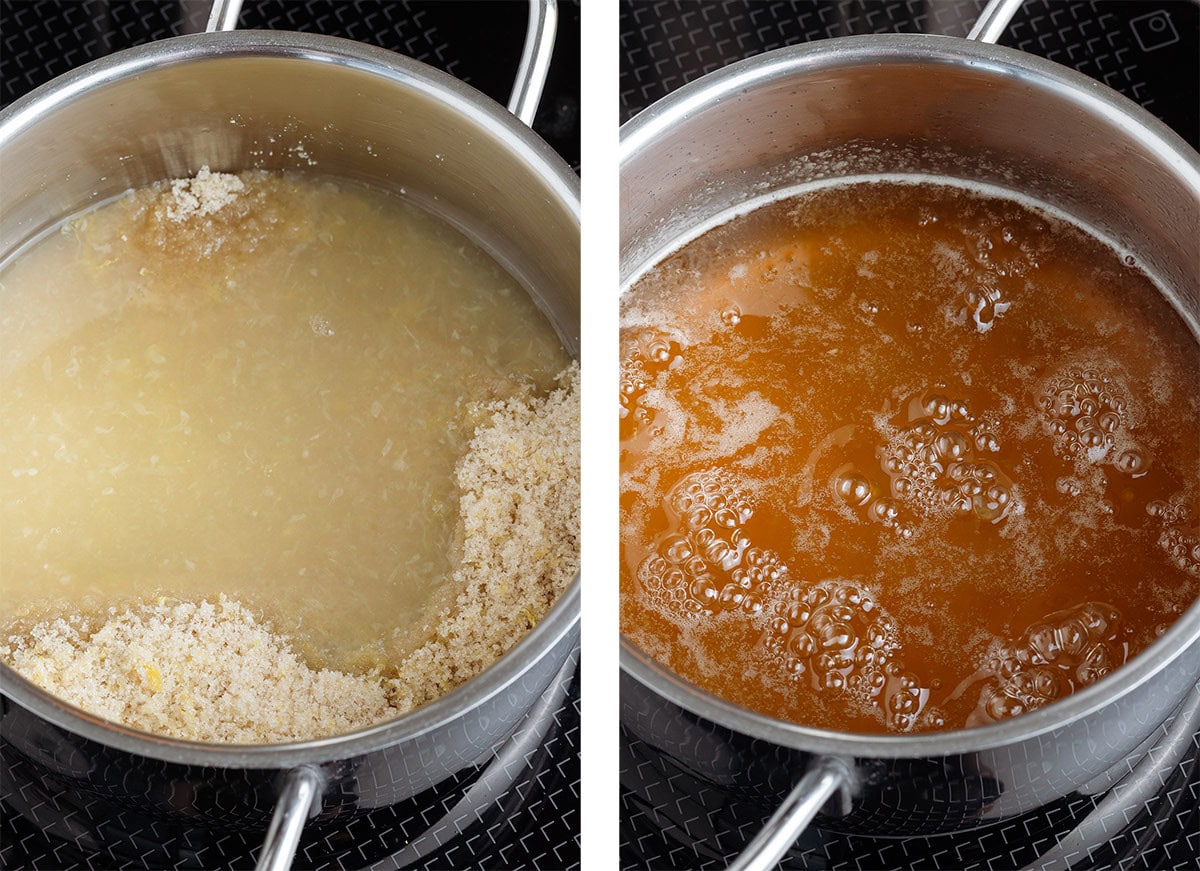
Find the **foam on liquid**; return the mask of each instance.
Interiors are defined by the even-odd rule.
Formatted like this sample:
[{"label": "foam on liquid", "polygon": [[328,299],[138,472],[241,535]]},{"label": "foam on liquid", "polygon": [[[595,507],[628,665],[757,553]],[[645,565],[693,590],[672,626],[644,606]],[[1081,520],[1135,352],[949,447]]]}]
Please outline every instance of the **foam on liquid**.
[{"label": "foam on liquid", "polygon": [[622,627],[627,636],[681,675],[738,704],[800,723],[861,731],[955,728],[1018,715],[1091,684],[1146,646],[1200,594],[1200,429],[1200,368],[1195,338],[1151,282],[1117,251],[1028,201],[905,178],[806,189],[793,198],[761,203],[690,241],[641,277],[623,299],[621,385]]}]

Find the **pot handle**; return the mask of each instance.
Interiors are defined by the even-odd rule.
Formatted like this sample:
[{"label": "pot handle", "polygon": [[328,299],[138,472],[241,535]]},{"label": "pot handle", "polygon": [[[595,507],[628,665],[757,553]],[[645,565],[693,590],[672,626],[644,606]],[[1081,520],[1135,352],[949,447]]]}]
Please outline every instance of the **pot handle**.
[{"label": "pot handle", "polygon": [[548,74],[557,27],[557,0],[529,0],[529,17],[524,48],[507,108],[528,127],[532,126]]},{"label": "pot handle", "polygon": [[230,31],[235,30],[242,5],[243,0],[214,0],[211,7],[205,30],[207,32]]},{"label": "pot handle", "polygon": [[968,34],[967,39],[990,44],[996,43],[1007,27],[1013,17],[1022,4],[1023,0],[990,0]]},{"label": "pot handle", "polygon": [[[508,110],[528,127],[532,126],[548,75],[557,27],[557,0],[529,0],[529,16],[524,46],[511,94],[507,106]],[[243,0],[213,0],[205,32],[230,31],[236,29]]]},{"label": "pot handle", "polygon": [[317,767],[305,765],[289,771],[286,775],[262,849],[255,867],[255,871],[288,871],[296,852],[303,827],[307,819],[319,810],[325,777]]},{"label": "pot handle", "polygon": [[769,871],[777,866],[781,858],[831,797],[840,793],[840,814],[849,812],[851,795],[856,785],[854,770],[847,760],[830,755],[817,758],[760,831],[728,867],[730,871]]}]

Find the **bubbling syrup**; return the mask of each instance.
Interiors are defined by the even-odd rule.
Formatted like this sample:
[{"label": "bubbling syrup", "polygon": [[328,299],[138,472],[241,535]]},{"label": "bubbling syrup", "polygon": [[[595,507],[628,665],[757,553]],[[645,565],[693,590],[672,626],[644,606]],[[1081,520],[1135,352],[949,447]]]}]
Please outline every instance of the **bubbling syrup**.
[{"label": "bubbling syrup", "polygon": [[745,213],[689,242],[644,275],[622,299],[621,402],[622,630],[634,643],[688,680],[737,704],[786,720],[849,731],[913,731],[981,725],[1042,707],[1104,677],[1150,643],[1200,595],[1200,368],[1196,340],[1150,280],[1103,242],[1047,211],[998,192],[912,179],[879,179],[810,190]]}]

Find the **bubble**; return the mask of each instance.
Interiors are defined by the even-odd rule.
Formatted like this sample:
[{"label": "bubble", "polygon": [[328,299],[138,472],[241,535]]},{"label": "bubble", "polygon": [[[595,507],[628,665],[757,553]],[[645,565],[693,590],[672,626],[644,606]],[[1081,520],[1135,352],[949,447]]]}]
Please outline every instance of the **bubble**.
[{"label": "bubble", "polygon": [[[949,516],[976,511],[982,520],[997,523],[1006,517],[1013,502],[1012,481],[994,463],[977,460],[979,452],[999,452],[1000,446],[989,422],[972,416],[966,402],[932,389],[908,400],[908,421],[899,421],[900,435],[878,450],[882,469],[890,478],[892,496],[904,506],[923,516],[944,515]],[[914,527],[901,515],[890,518],[872,502],[868,510],[869,518],[893,527],[902,538],[912,537]],[[998,489],[988,492],[991,485],[998,485]]]},{"label": "bubble", "polygon": [[924,399],[922,405],[926,416],[931,418],[937,423],[945,423],[949,421],[952,409],[952,402],[942,394],[932,393]]},{"label": "bubble", "polygon": [[1082,650],[1089,637],[1086,627],[1076,619],[1069,619],[1056,629],[1056,635],[1063,653],[1068,656],[1078,655]]},{"label": "bubble", "polygon": [[1027,634],[1029,648],[1041,662],[1051,662],[1058,658],[1061,652],[1057,629],[1047,624],[1038,624],[1029,630]]},{"label": "bubble", "polygon": [[[666,559],[673,563],[682,563],[690,559],[693,554],[691,542],[685,536],[671,536],[665,543],[665,555]],[[665,562],[661,557],[655,557],[658,562]]]},{"label": "bubble", "polygon": [[[1200,577],[1200,535],[1185,532],[1180,526],[1168,525],[1163,530],[1158,539],[1159,546],[1167,555],[1173,564],[1192,577]],[[1174,518],[1183,513],[1166,513],[1165,516]]]},{"label": "bubble", "polygon": [[1093,464],[1112,464],[1120,471],[1137,477],[1145,473],[1146,457],[1140,446],[1131,446],[1115,456],[1108,449],[1120,440],[1126,444],[1130,441],[1125,418],[1126,400],[1115,387],[1108,375],[1089,370],[1073,368],[1051,379],[1046,386],[1040,403],[1045,429],[1055,440],[1055,450],[1062,456],[1085,456]]},{"label": "bubble", "polygon": [[825,581],[806,588],[790,587],[773,608],[782,616],[768,624],[766,649],[775,652],[786,673],[792,675],[811,675],[817,689],[844,691],[863,704],[889,711],[889,705],[899,705],[907,715],[914,717],[920,713],[929,694],[914,675],[905,671],[893,658],[899,647],[898,636],[891,619],[865,589],[853,583],[838,581]]},{"label": "bubble", "polygon": [[[763,606],[758,591],[765,582],[780,578],[787,571],[772,551],[754,548],[741,527],[753,514],[753,506],[733,475],[725,470],[711,469],[685,476],[665,495],[663,507],[669,519],[669,529],[659,537],[655,550],[639,567],[638,576],[647,592],[663,594],[656,599],[662,606],[698,617],[738,609],[750,616],[759,613]],[[683,596],[673,594],[679,588]]]},{"label": "bubble", "polygon": [[1076,479],[1069,477],[1059,477],[1056,482],[1056,489],[1058,492],[1073,498],[1080,496],[1083,490],[1082,483]]},{"label": "bubble", "polygon": [[[619,411],[622,421],[628,420],[632,423],[644,423],[648,418],[648,413],[637,404],[647,387],[647,374],[644,362],[637,351],[622,359],[619,386]],[[623,427],[622,433],[623,437],[629,435]]]},{"label": "bubble", "polygon": [[849,504],[856,507],[861,507],[869,501],[871,496],[871,488],[869,482],[862,476],[852,472],[848,472],[837,477],[835,487],[836,491],[841,498]]},{"label": "bubble", "polygon": [[947,431],[938,435],[934,445],[939,458],[950,462],[961,460],[967,453],[969,446],[966,436],[956,431]]},{"label": "bubble", "polygon": [[721,595],[710,575],[702,574],[694,578],[689,588],[689,593],[694,600],[702,605],[713,605]]},{"label": "bubble", "polygon": [[1127,650],[1120,637],[1123,631],[1121,616],[1115,608],[1100,602],[1088,602],[1074,608],[1050,614],[1030,627],[1017,642],[999,651],[993,661],[984,667],[993,675],[981,688],[979,708],[989,718],[996,720],[1039,708],[1101,678],[1125,662]]},{"label": "bubble", "polygon": [[1118,471],[1133,477],[1139,477],[1146,472],[1146,461],[1142,453],[1133,449],[1122,452],[1118,457],[1115,464]]},{"label": "bubble", "polygon": [[730,306],[720,312],[720,320],[728,327],[735,327],[741,322],[742,316],[741,310],[736,306]]},{"label": "bubble", "polygon": [[1109,650],[1104,644],[1096,644],[1087,650],[1075,671],[1075,680],[1077,685],[1087,685],[1093,683],[1109,674],[1111,670],[1109,659]]},{"label": "bubble", "polygon": [[739,523],[739,516],[738,512],[728,507],[723,507],[716,511],[713,518],[715,523],[719,526],[730,529],[737,527]]},{"label": "bubble", "polygon": [[316,314],[309,319],[309,324],[312,331],[315,335],[326,337],[330,337],[336,334],[330,322],[324,315]]},{"label": "bubble", "polygon": [[875,501],[871,506],[870,512],[872,517],[879,522],[885,525],[892,525],[899,514],[899,506],[894,500],[886,498],[882,498]]},{"label": "bubble", "polygon": [[939,710],[928,707],[921,721],[921,725],[926,729],[933,731],[941,730],[945,728],[947,724],[946,715]]}]

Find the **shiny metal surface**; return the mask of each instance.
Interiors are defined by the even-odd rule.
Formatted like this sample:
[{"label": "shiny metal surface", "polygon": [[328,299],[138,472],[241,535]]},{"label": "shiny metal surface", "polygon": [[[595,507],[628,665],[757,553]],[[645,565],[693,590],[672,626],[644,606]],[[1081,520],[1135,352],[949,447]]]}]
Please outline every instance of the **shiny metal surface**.
[{"label": "shiny metal surface", "polygon": [[242,5],[244,0],[214,0],[211,7],[205,30],[207,32],[231,31],[236,29]]},{"label": "shiny metal surface", "polygon": [[818,757],[743,852],[729,866],[729,871],[771,871],[803,831],[835,794],[841,793],[844,805],[849,806],[851,786],[854,782],[854,773],[850,764],[836,757]]},{"label": "shiny metal surface", "polygon": [[305,765],[289,771],[284,778],[277,804],[266,834],[264,844],[255,867],[255,871],[287,871],[291,866],[306,819],[319,810],[321,793],[324,787],[324,776],[320,769]]},{"label": "shiny metal surface", "polygon": [[990,0],[968,33],[967,39],[978,41],[983,43],[994,44],[1002,36],[1011,20],[1025,0]]},{"label": "shiny metal surface", "polygon": [[578,660],[578,648],[566,660],[547,691],[528,713],[529,728],[509,739],[453,808],[449,809],[443,818],[389,859],[389,863],[398,868],[409,867],[441,847],[440,836],[452,821],[467,815],[477,816],[512,787],[518,773],[550,732],[555,712],[566,697]]},{"label": "shiny metal surface", "polygon": [[529,17],[525,42],[514,84],[507,108],[527,126],[532,126],[548,73],[557,25],[557,0],[529,0]]},{"label": "shiny metal surface", "polygon": [[579,211],[578,180],[552,150],[502,108],[448,75],[389,52],[340,39],[285,32],[230,32],[178,37],[113,55],[68,74],[11,105],[0,118],[0,148],[7,178],[0,195],[0,251],[5,255],[67,215],[154,180],[190,174],[206,163],[214,170],[256,168],[313,171],[404,193],[471,235],[522,283],[556,326],[567,350],[578,352]]},{"label": "shiny metal surface", "polygon": [[1163,788],[1163,772],[1171,770],[1186,754],[1200,726],[1200,684],[1196,685],[1181,705],[1164,737],[1156,743],[1152,751],[1145,754],[1129,773],[1116,782],[1112,790],[1082,822],[1050,850],[1041,856],[1036,864],[1039,871],[1059,871],[1083,864],[1088,860],[1090,851],[1105,843],[1112,833],[1138,814],[1147,801]]},{"label": "shiny metal surface", "polygon": [[[504,109],[446,74],[386,51],[341,39],[285,32],[230,32],[178,37],[113,55],[62,76],[0,112],[0,262],[64,218],[155,180],[192,174],[205,164],[217,172],[255,168],[320,173],[407,195],[474,238],[526,287],[573,356],[579,352],[579,180],[552,150]],[[0,664],[0,693],[17,703],[7,707],[0,728],[12,750],[47,770],[65,788],[95,792],[147,812],[236,828],[263,827],[272,814],[282,771],[305,765],[319,771],[326,784],[317,826],[350,812],[394,804],[479,761],[504,742],[578,646],[579,578],[517,646],[472,682],[410,715],[342,737],[263,747],[208,745],[150,736],[103,721],[66,706]]]},{"label": "shiny metal surface", "polygon": [[[956,177],[1022,193],[1053,206],[1127,251],[1162,285],[1164,295],[1200,338],[1200,264],[1195,245],[1200,226],[1200,157],[1157,119],[1092,80],[1044,60],[1005,48],[945,37],[901,35],[835,39],[774,51],[720,70],[679,89],[621,128],[621,280],[624,288],[671,250],[741,203],[812,181],[893,172]],[[851,757],[864,787],[850,815],[821,823],[829,828],[905,834],[964,829],[1041,806],[1108,770],[1151,734],[1200,679],[1200,607],[1197,602],[1145,652],[1117,672],[1063,701],[1010,721],[976,729],[913,735],[857,735],[799,726],[759,715],[722,701],[671,674],[622,638],[621,667],[651,693],[622,693],[623,721],[652,746],[674,745],[686,765],[712,769],[691,747],[721,748],[718,758],[744,758],[748,740],[758,753],[772,746],[797,778],[815,755]],[[681,721],[692,738],[681,745],[677,737]],[[727,776],[740,783],[736,765]]]}]

